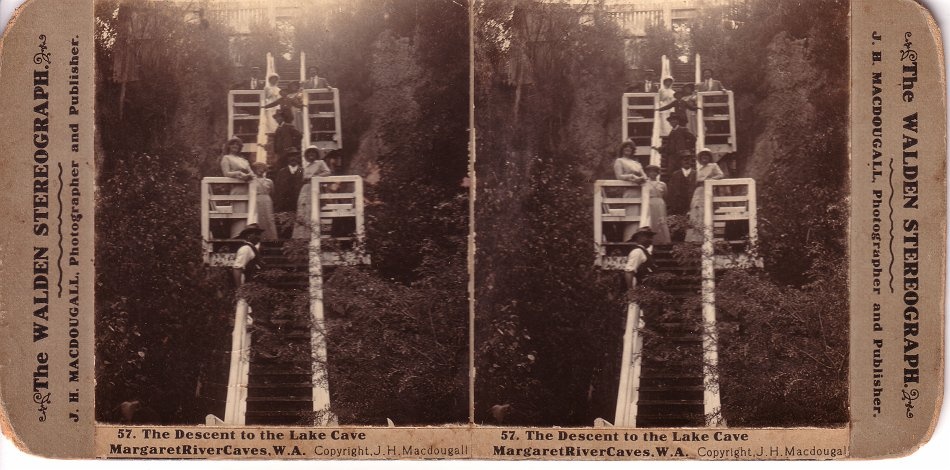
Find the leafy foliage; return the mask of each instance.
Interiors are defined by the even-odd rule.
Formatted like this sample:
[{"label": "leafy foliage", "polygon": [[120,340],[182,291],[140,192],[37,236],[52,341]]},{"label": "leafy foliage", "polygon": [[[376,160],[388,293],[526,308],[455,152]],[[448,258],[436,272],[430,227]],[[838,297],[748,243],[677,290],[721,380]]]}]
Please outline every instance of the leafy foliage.
[{"label": "leafy foliage", "polygon": [[[584,12],[551,2],[485,2],[478,4],[475,35],[477,156],[476,241],[476,421],[497,421],[490,409],[509,404],[507,420],[518,424],[588,425],[597,417],[611,417],[615,398],[624,299],[619,280],[593,268],[590,217],[592,179],[607,178],[619,136],[619,111],[611,107],[623,91],[621,37],[596,7]],[[824,14],[820,19],[804,18],[799,1],[753,1],[706,7],[690,29],[692,47],[738,97],[740,171],[757,178],[760,250],[767,269],[724,274],[716,293],[724,313],[721,371],[725,414],[731,425],[836,424],[846,420],[847,314],[844,231],[847,164],[846,142],[847,74],[846,4],[833,0],[812,0],[806,3]],[[675,34],[656,31],[640,47],[639,56],[655,67],[661,54],[674,55],[677,47]],[[777,381],[749,348],[763,341],[774,346],[768,357],[779,358],[774,373],[797,379],[795,386],[779,394],[773,386]],[[640,300],[670,313],[697,308],[696,302],[681,302],[655,289],[639,292]],[[789,313],[787,322],[796,322],[796,334],[764,336],[772,325],[774,307]],[[777,403],[780,396],[803,407],[811,395],[828,399],[802,413]],[[798,351],[818,352],[823,370],[813,376],[809,371],[819,363]],[[743,405],[757,401],[760,388],[768,400],[756,408]]]},{"label": "leafy foliage", "polygon": [[[351,162],[361,148],[364,172],[376,171],[377,185],[367,187],[368,251],[375,264],[369,269],[338,269],[326,282],[328,373],[335,412],[343,422],[382,424],[387,417],[401,423],[424,424],[465,421],[467,414],[467,282],[465,262],[468,220],[468,188],[461,185],[467,166],[467,10],[457,3],[413,2],[411,10],[365,0],[340,4],[340,8],[306,11],[298,20],[294,49],[306,51],[332,83],[342,89],[344,129]],[[135,399],[159,412],[157,419],[167,423],[194,423],[224,404],[194,399],[209,383],[225,381],[234,303],[227,270],[203,267],[200,256],[198,183],[201,176],[216,176],[221,143],[225,140],[227,90],[247,72],[229,64],[227,29],[212,23],[186,23],[179,8],[138,1],[97,3],[97,91],[100,199],[97,206],[97,358],[97,418],[106,421],[117,419],[117,405]],[[256,343],[265,357],[292,357],[302,352],[278,343],[281,322],[309,319],[309,295],[251,283],[237,294],[258,307],[253,327]],[[278,32],[258,24],[254,35],[236,42],[245,69],[284,40]],[[284,274],[272,269],[261,274],[264,280]],[[134,63],[133,74],[122,64]]]},{"label": "leafy foliage", "polygon": [[839,268],[827,272],[821,281],[798,289],[779,285],[760,273],[737,270],[727,272],[717,282],[717,306],[719,314],[720,354],[720,379],[725,417],[731,426],[791,426],[842,425],[848,421],[848,315],[848,301],[840,292],[846,291],[846,272]]},{"label": "leafy foliage", "polygon": [[96,229],[98,234],[96,247],[97,419],[108,422],[117,418],[115,409],[121,402],[138,400],[150,407],[167,423],[200,421],[212,404],[196,398],[198,387],[210,377],[227,377],[226,360],[233,314],[226,273],[203,266],[200,256],[201,250],[198,205],[194,200],[199,191],[198,178],[188,171],[168,167],[167,160],[187,158],[187,154],[165,149],[162,157],[141,153],[134,154],[108,178],[101,178],[99,184],[109,191],[100,191],[97,202]]},{"label": "leafy foliage", "polygon": [[[844,259],[848,158],[847,147],[848,71],[847,2],[837,0],[777,1],[738,2],[725,6],[706,8],[691,29],[696,51],[701,54],[704,68],[713,68],[726,86],[735,91],[740,154],[738,160],[745,174],[759,180],[758,191],[761,243],[769,273],[782,282],[800,285],[806,282],[811,256],[803,248],[814,242],[839,259]],[[801,11],[823,11],[820,16],[801,15]]]},{"label": "leafy foliage", "polygon": [[[588,190],[592,175],[602,173],[613,160],[619,127],[619,110],[612,106],[623,87],[623,52],[615,24],[595,9],[587,22],[580,22],[580,12],[557,4],[521,2],[480,2],[476,18],[476,66],[482,58],[487,62],[476,69],[477,187],[476,210],[476,421],[490,420],[490,408],[508,406],[507,422],[515,424],[588,424],[597,416],[606,416],[616,392],[616,340],[622,332],[623,306],[616,274],[604,275],[590,267],[594,248],[589,236],[589,212],[593,197]],[[523,60],[532,73],[512,77],[504,72],[509,60]]]}]

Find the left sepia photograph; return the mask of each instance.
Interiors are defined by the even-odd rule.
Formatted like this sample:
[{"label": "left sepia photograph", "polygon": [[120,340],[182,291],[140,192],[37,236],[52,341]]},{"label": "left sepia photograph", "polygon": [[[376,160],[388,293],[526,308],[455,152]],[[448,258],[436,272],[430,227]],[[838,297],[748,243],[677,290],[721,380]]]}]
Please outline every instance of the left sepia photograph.
[{"label": "left sepia photograph", "polygon": [[279,0],[111,1],[96,2],[96,222],[95,261],[96,421],[102,423],[242,425],[431,425],[469,422],[469,321],[467,251],[469,229],[468,122],[469,87],[468,4],[462,0]]}]

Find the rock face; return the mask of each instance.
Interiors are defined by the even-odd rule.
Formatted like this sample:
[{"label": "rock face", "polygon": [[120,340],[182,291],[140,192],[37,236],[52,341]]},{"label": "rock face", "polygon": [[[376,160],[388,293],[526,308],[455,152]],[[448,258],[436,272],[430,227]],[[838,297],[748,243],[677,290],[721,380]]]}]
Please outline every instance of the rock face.
[{"label": "rock face", "polygon": [[407,38],[398,38],[384,33],[374,44],[371,70],[372,70],[373,93],[366,101],[366,109],[369,119],[369,128],[360,136],[352,136],[354,140],[358,139],[358,149],[350,160],[348,172],[361,175],[368,184],[377,184],[381,178],[380,161],[393,149],[386,143],[391,139],[384,139],[384,133],[389,134],[403,126],[407,129],[411,123],[419,119],[420,105],[414,99],[414,92],[421,79],[421,69],[413,55],[413,49]]}]

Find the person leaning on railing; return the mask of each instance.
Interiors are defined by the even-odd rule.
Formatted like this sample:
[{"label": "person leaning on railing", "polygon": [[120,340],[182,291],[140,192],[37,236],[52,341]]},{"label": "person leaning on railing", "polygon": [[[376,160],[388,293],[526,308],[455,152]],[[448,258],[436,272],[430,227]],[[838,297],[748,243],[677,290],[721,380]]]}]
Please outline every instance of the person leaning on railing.
[{"label": "person leaning on railing", "polygon": [[[631,140],[625,142],[621,145],[619,155],[614,164],[615,179],[632,183],[640,186],[648,180],[641,164],[635,157],[636,144]],[[628,240],[636,229],[638,224],[635,222],[626,224],[624,228],[622,240]],[[637,198],[642,194],[642,190],[635,188],[625,188],[622,197],[625,198]],[[631,204],[624,204],[625,216],[635,216],[639,215],[639,208]]]},{"label": "person leaning on railing", "polygon": [[702,82],[698,83],[697,90],[700,92],[711,92],[716,91],[723,92],[727,92],[720,81],[712,78],[714,73],[713,69],[707,68],[702,71]]},{"label": "person leaning on railing", "polygon": [[687,230],[685,242],[693,242],[702,243],[704,240],[703,236],[705,199],[704,189],[706,180],[716,180],[723,179],[725,175],[717,163],[712,162],[713,156],[712,151],[708,148],[703,148],[697,155],[700,166],[697,170],[696,179],[696,185],[691,202],[689,216],[690,226]]},{"label": "person leaning on railing", "polygon": [[331,172],[328,166],[323,160],[323,155],[322,150],[311,144],[304,153],[304,157],[305,161],[304,166],[303,181],[304,183],[300,191],[297,202],[297,221],[294,227],[292,237],[296,239],[305,239],[310,238],[313,227],[311,227],[311,179],[315,176],[330,176]]},{"label": "person leaning on railing", "polygon": [[[235,136],[228,140],[224,146],[221,162],[222,176],[238,179],[247,182],[253,178],[253,173],[247,159],[242,155],[243,143],[241,139]],[[246,220],[242,218],[231,220],[230,238],[235,238],[240,234],[246,225]],[[247,201],[231,201],[232,213],[245,213],[249,210]],[[231,184],[229,195],[248,195],[248,189],[246,184]]]}]

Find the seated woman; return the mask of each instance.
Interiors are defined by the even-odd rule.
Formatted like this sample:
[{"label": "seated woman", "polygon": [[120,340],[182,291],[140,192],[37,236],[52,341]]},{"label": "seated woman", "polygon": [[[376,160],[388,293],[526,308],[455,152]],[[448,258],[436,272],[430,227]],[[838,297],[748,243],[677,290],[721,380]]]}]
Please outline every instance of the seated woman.
[{"label": "seated woman", "polygon": [[654,244],[659,245],[665,245],[671,243],[670,231],[667,223],[667,210],[665,200],[667,192],[667,184],[659,180],[659,176],[661,171],[660,167],[656,165],[649,165],[644,168],[647,176],[647,181],[643,186],[649,186],[650,226],[655,232],[654,239]]},{"label": "seated woman", "polygon": [[[294,227],[292,238],[306,239],[311,237],[311,231],[320,227],[311,227],[311,221],[310,217],[311,207],[311,179],[315,176],[330,176],[331,172],[328,166],[322,159],[323,156],[322,151],[312,144],[306,150],[304,154],[303,185],[300,191],[297,202],[297,221]],[[288,157],[295,154],[299,155],[299,151],[295,149],[287,153]]]},{"label": "seated woman", "polygon": [[277,233],[274,215],[273,201],[271,197],[274,187],[273,181],[266,176],[268,165],[263,162],[255,162],[251,166],[255,176],[251,183],[256,188],[256,200],[257,222],[262,230],[262,239],[277,239]]},{"label": "seated woman", "polygon": [[707,180],[718,180],[724,178],[724,174],[717,163],[712,162],[713,156],[711,150],[707,148],[703,148],[698,155],[699,167],[696,174],[696,185],[690,205],[689,218],[690,226],[687,230],[685,240],[687,242],[704,243],[704,182]]},{"label": "seated woman", "polygon": [[[634,141],[626,141],[621,145],[619,157],[615,160],[614,167],[614,171],[616,179],[629,182],[640,185],[646,182],[647,178],[644,172],[641,164],[635,157],[636,147]],[[637,229],[638,223],[629,223],[624,226],[622,240],[628,240]],[[640,188],[625,188],[622,198],[638,198],[642,193]],[[639,207],[629,204],[625,206],[625,216],[635,216],[639,215]]]},{"label": "seated woman", "polygon": [[[254,177],[248,160],[242,155],[243,143],[241,139],[237,137],[231,137],[224,146],[223,151],[223,155],[220,162],[223,176],[237,179],[248,182]],[[247,223],[246,219],[234,219],[231,224],[230,235],[231,238],[238,238],[238,236],[245,227]],[[246,184],[232,184],[229,193],[232,195],[248,195],[248,188]],[[231,203],[233,213],[247,213],[248,209],[248,203],[241,201],[237,202],[233,201]]]}]

